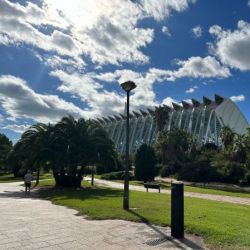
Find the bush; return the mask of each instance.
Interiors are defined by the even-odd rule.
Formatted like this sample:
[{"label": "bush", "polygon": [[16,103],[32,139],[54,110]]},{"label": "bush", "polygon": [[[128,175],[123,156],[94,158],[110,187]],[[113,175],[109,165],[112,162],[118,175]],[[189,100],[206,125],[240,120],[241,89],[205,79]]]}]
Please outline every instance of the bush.
[{"label": "bush", "polygon": [[165,165],[163,166],[160,172],[161,177],[170,177],[168,176],[173,175],[177,173],[180,168],[181,170],[182,166],[178,163],[173,163],[175,164],[171,164]]},{"label": "bush", "polygon": [[155,176],[161,175],[161,172],[164,166],[165,165],[159,163],[155,165]]},{"label": "bush", "polygon": [[189,163],[185,164],[177,174],[177,179],[194,182],[205,182],[218,181],[219,179],[219,175],[216,168],[212,166],[207,162],[203,161],[198,161],[200,162]]},{"label": "bush", "polygon": [[[102,177],[99,178],[103,179],[108,180],[124,180],[124,176],[125,172],[123,171],[118,171],[120,172],[116,172],[106,173],[100,176]],[[133,173],[131,172],[129,172],[129,178],[130,180],[134,180],[135,179]]]},{"label": "bush", "polygon": [[135,158],[135,176],[136,180],[143,181],[150,181],[154,180],[155,174],[155,170],[156,158],[154,149],[152,147],[145,144],[144,144],[137,150]]},{"label": "bush", "polygon": [[97,164],[96,169],[97,174],[101,174],[113,172],[120,171],[124,169],[122,165],[121,159],[119,157],[111,158],[107,158],[108,159],[102,160]]},{"label": "bush", "polygon": [[217,181],[221,178],[217,170],[217,168],[211,161],[213,158],[214,154],[216,154],[216,150],[206,150],[196,156],[193,162],[189,162],[185,164],[184,165],[178,172],[177,174],[177,178],[180,179],[188,181],[197,182],[206,182]]},{"label": "bush", "polygon": [[224,166],[220,169],[219,169],[221,177],[221,181],[228,183],[238,184],[242,182],[244,179],[247,171],[245,165],[241,163],[233,162],[228,162],[224,164]]}]

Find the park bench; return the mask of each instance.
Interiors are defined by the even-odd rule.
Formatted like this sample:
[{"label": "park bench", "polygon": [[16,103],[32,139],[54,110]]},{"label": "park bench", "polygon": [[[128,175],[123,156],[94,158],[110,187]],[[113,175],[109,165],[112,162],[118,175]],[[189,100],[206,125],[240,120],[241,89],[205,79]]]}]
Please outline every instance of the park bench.
[{"label": "park bench", "polygon": [[160,184],[152,182],[146,182],[145,181],[144,186],[147,190],[147,193],[149,188],[154,189],[158,189],[158,190],[160,194]]}]

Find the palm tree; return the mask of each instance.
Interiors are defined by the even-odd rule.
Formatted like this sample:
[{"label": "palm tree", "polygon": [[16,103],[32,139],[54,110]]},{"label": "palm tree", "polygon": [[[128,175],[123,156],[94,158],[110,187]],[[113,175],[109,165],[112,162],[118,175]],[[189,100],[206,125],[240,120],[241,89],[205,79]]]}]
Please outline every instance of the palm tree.
[{"label": "palm tree", "polygon": [[80,185],[85,166],[96,164],[100,160],[106,160],[115,157],[114,145],[104,130],[95,123],[91,121],[86,121],[83,119],[75,120],[71,115],[66,117],[63,117],[61,121],[55,125],[53,137],[54,151],[56,154],[54,163],[55,167],[54,175],[56,180],[57,185],[79,186]]},{"label": "palm tree", "polygon": [[246,137],[245,135],[241,135],[237,134],[235,135],[234,144],[234,150],[236,161],[240,163],[245,163],[246,161],[247,152],[246,151]]},{"label": "palm tree", "polygon": [[226,126],[226,125],[222,127],[220,134],[224,147],[226,150],[230,150],[228,149],[233,146],[233,143],[235,135],[234,131],[228,126]]},{"label": "palm tree", "polygon": [[14,152],[15,150],[19,156],[21,156],[27,159],[28,161],[28,165],[35,167],[37,173],[36,180],[36,185],[39,184],[40,168],[49,160],[50,148],[48,147],[49,143],[48,143],[50,136],[51,125],[46,125],[42,123],[37,123],[29,128],[29,129],[22,134],[21,138],[17,143],[14,148]]},{"label": "palm tree", "polygon": [[160,153],[164,164],[168,163],[172,164],[180,162],[184,160],[186,154],[189,150],[192,144],[192,140],[191,136],[184,131],[179,129],[174,129],[170,131],[168,131],[164,130],[160,133],[158,138],[156,147],[160,148]]}]

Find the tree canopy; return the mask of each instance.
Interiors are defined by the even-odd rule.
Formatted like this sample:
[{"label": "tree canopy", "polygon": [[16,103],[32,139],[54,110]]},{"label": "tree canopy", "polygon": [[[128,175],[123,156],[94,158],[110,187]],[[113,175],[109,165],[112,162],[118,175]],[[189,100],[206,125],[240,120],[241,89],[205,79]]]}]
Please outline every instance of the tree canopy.
[{"label": "tree canopy", "polygon": [[52,169],[57,186],[80,186],[85,167],[92,164],[96,164],[102,161],[113,160],[116,158],[116,154],[113,143],[103,129],[93,121],[81,119],[75,120],[72,116],[62,117],[60,122],[56,123],[55,125],[38,123],[29,128],[21,137],[21,138],[14,147],[14,154],[20,157],[27,159],[28,165],[39,170],[42,166],[47,165]]}]

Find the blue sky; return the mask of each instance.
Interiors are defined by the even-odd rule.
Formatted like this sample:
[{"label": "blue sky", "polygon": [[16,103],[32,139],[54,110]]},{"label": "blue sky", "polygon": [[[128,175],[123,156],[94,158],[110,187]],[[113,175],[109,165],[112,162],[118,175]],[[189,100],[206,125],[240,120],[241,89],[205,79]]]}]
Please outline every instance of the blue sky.
[{"label": "blue sky", "polygon": [[235,101],[250,122],[250,0],[208,0],[139,0],[135,1],[115,0],[62,0],[58,1],[50,0],[0,0],[0,132],[4,133],[14,141],[18,139],[23,131],[36,122],[57,122],[63,115],[70,114],[76,117],[93,118],[123,112],[125,97],[119,85],[122,81],[133,80],[138,85],[131,97],[132,109],[141,109],[163,104],[171,105],[171,103],[193,98],[201,100],[204,95],[212,99],[215,93]]}]

